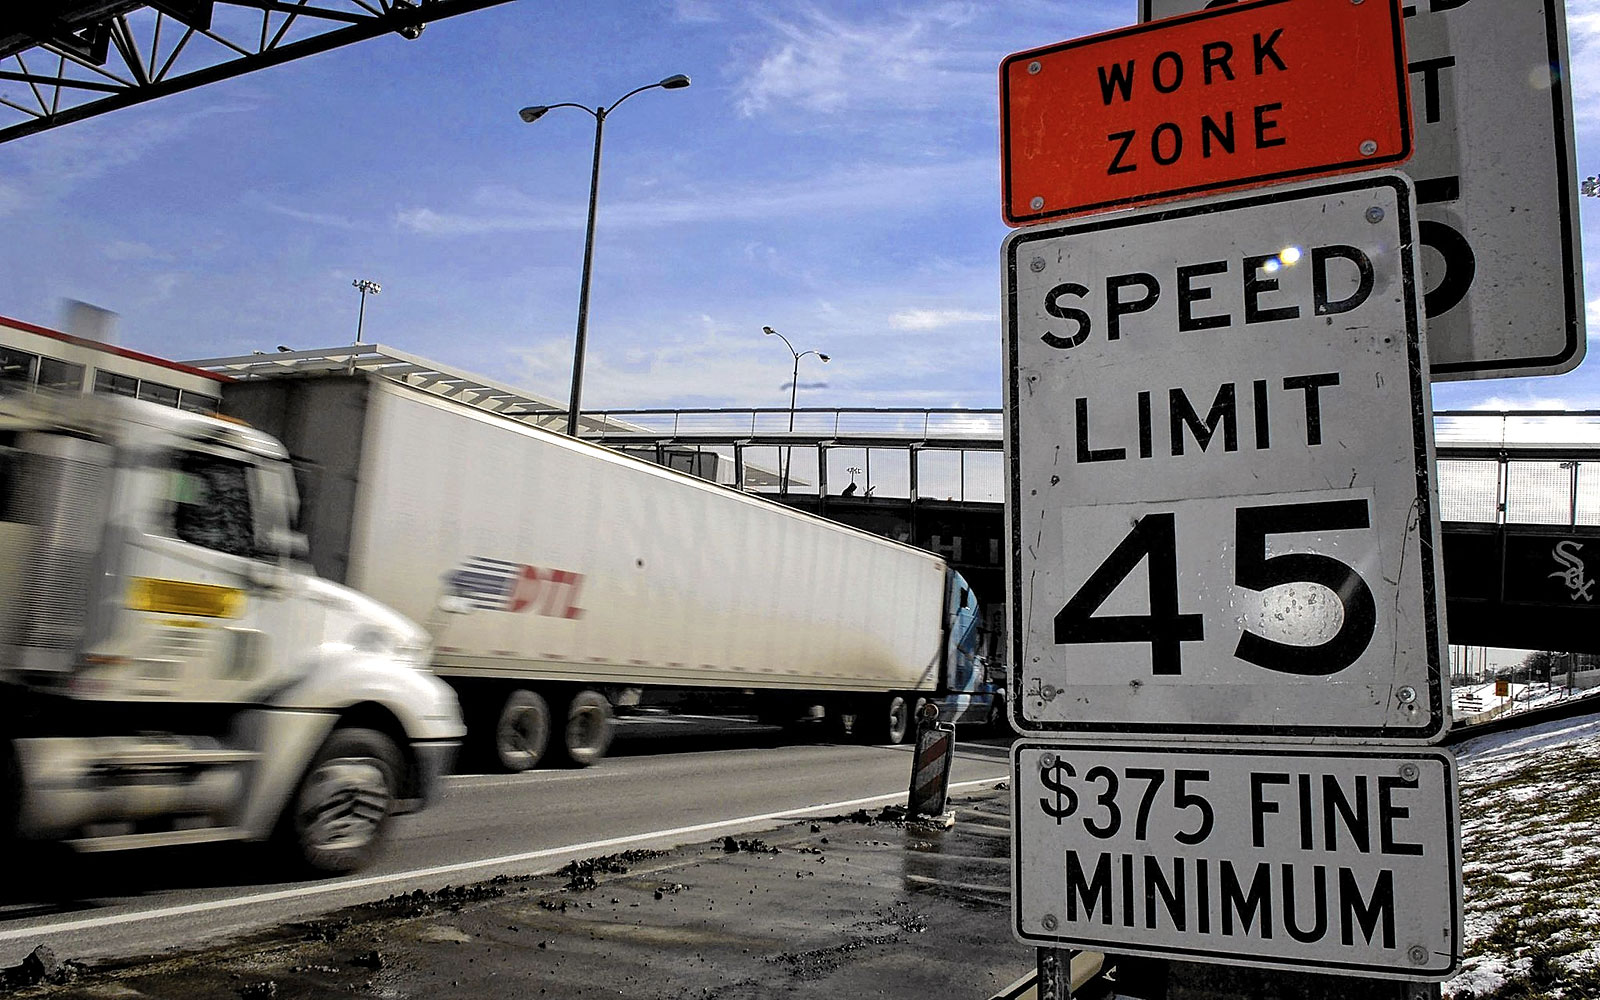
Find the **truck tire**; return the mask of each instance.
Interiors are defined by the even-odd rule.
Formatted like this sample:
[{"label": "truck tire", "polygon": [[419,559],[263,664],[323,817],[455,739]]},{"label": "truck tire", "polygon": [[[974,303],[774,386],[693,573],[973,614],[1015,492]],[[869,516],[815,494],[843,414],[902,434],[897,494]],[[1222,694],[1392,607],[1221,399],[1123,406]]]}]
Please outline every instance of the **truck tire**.
[{"label": "truck tire", "polygon": [[905,698],[899,695],[867,699],[856,715],[855,728],[866,743],[898,745],[905,741],[911,728],[911,708]]},{"label": "truck tire", "polygon": [[293,861],[303,870],[322,875],[344,874],[361,868],[373,857],[380,845],[398,794],[404,767],[400,751],[391,738],[375,730],[360,728],[336,728],[313,758],[290,803],[282,829]]},{"label": "truck tire", "polygon": [[551,736],[551,714],[548,703],[539,693],[528,689],[515,689],[508,694],[496,719],[493,737],[493,750],[500,767],[507,772],[518,773],[532,769],[545,757]]},{"label": "truck tire", "polygon": [[568,704],[562,731],[562,747],[567,762],[576,767],[588,767],[604,757],[612,737],[612,709],[609,701],[604,695],[592,690],[581,690],[574,695]]}]

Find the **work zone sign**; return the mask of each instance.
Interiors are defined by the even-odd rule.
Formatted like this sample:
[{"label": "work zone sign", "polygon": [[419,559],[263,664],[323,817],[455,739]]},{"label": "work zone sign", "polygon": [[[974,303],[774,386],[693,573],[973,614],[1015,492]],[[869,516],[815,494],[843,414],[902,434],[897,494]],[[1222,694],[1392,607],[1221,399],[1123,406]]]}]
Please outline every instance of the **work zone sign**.
[{"label": "work zone sign", "polygon": [[1445,732],[1432,487],[1432,421],[1422,368],[1410,183],[1398,174],[1375,174],[1018,231],[1006,240],[1008,529],[1013,720],[1024,733],[1107,732],[1240,738],[1337,736],[1356,741],[1429,741]]},{"label": "work zone sign", "polygon": [[1409,103],[1399,0],[1262,0],[1149,25],[1131,27],[1011,55],[1001,65],[1003,215],[1011,226],[1117,207],[1401,163],[1411,155]]},{"label": "work zone sign", "polygon": [[1460,948],[1461,906],[1453,757],[1432,749],[1370,751],[1277,746],[1230,747],[1189,744],[1176,748],[1023,741],[1013,746],[1013,930],[1024,943],[1336,973],[1424,980],[1448,976]]}]

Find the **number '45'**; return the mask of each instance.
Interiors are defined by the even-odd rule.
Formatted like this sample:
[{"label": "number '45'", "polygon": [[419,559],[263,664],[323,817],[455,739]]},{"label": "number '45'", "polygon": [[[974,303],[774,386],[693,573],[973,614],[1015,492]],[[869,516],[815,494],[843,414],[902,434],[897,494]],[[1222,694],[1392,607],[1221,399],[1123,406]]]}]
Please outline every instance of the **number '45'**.
[{"label": "number '45'", "polygon": [[[1312,646],[1288,645],[1246,630],[1239,640],[1233,656],[1266,669],[1304,676],[1333,675],[1354,663],[1369,646],[1376,628],[1376,607],[1370,588],[1354,569],[1333,557],[1317,553],[1265,554],[1269,535],[1370,528],[1368,501],[1356,499],[1248,507],[1236,509],[1235,585],[1258,592],[1290,583],[1312,583],[1329,589],[1341,602],[1344,613],[1340,630],[1326,642]],[[1061,644],[1136,642],[1150,644],[1153,675],[1181,674],[1181,643],[1204,640],[1204,622],[1201,614],[1179,612],[1175,513],[1153,513],[1144,515],[1054,617],[1054,640]],[[1141,615],[1095,615],[1107,598],[1142,561],[1148,561],[1148,613]]]}]

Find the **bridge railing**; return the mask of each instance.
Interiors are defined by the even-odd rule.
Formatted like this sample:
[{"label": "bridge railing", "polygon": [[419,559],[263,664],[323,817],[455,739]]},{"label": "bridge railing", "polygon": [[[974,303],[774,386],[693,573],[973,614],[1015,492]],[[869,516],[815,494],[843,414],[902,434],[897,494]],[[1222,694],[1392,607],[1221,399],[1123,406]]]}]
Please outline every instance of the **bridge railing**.
[{"label": "bridge railing", "polygon": [[[702,409],[596,411],[585,414],[585,437],[736,487],[759,493],[906,500],[931,499],[986,503],[1002,503],[1005,478],[1001,449],[1004,413],[999,409],[799,408],[792,413],[786,408],[710,408]],[[1436,428],[1441,519],[1489,523],[1600,524],[1600,411],[1523,410],[1519,411],[1439,411]]]},{"label": "bridge railing", "polygon": [[714,435],[760,437],[793,434],[815,439],[819,436],[846,437],[891,437],[909,439],[1001,439],[1003,412],[997,409],[938,408],[917,409],[895,408],[801,408],[768,408],[643,409],[584,411],[585,422],[594,421],[597,429],[585,437],[625,437],[645,428],[653,434],[667,433],[679,437]]}]

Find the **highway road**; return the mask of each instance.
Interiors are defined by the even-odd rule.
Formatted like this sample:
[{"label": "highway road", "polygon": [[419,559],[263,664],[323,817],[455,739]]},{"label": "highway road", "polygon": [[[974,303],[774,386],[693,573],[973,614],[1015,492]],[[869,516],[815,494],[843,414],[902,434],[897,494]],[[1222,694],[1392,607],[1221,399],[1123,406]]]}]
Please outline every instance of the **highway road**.
[{"label": "highway road", "polygon": [[[260,849],[237,846],[79,857],[50,853],[14,861],[0,885],[0,965],[15,964],[38,944],[48,944],[61,959],[127,957],[192,946],[200,941],[308,918],[348,905],[405,892],[482,880],[497,875],[549,871],[577,858],[642,847],[660,848],[770,828],[795,815],[831,815],[903,801],[911,767],[910,747],[813,744],[776,745],[770,728],[666,721],[623,727],[613,756],[588,770],[541,770],[519,775],[459,775],[449,778],[443,800],[419,815],[396,819],[387,850],[372,867],[354,876],[315,881],[283,881]],[[952,783],[992,784],[1008,776],[1006,743],[962,742],[954,767]]]}]

